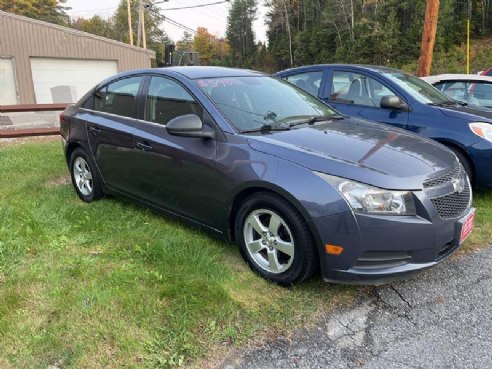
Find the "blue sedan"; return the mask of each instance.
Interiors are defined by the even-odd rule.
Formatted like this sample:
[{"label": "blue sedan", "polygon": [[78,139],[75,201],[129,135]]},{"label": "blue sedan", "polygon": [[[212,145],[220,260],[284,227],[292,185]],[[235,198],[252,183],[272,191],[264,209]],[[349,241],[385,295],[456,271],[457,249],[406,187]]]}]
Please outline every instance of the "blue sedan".
[{"label": "blue sedan", "polygon": [[476,188],[492,188],[492,112],[459,102],[452,99],[418,78],[396,69],[377,66],[349,65],[312,65],[287,70],[277,73],[276,76],[282,78],[326,102],[344,114],[388,124],[414,132],[442,143],[454,152],[467,172]]}]

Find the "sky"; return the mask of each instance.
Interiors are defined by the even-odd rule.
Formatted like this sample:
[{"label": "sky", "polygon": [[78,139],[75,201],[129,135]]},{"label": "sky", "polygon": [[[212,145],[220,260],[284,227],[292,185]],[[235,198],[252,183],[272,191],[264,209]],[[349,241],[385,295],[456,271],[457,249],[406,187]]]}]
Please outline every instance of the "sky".
[{"label": "sky", "polygon": [[[217,0],[170,0],[157,6],[162,10],[161,13],[170,19],[193,29],[200,27],[206,27],[211,34],[221,37],[225,36],[227,17],[230,4],[226,3],[192,9],[174,10],[165,11],[166,9],[212,3],[219,1]],[[73,18],[81,17],[88,18],[97,15],[106,18],[112,15],[120,2],[120,0],[67,0],[66,6],[73,8],[68,13]],[[264,24],[264,16],[266,12],[265,6],[259,4],[257,19],[254,23],[253,27],[257,41],[266,41],[266,27]],[[169,37],[175,41],[175,42],[182,38],[184,30],[167,22],[163,22],[162,27]]]}]

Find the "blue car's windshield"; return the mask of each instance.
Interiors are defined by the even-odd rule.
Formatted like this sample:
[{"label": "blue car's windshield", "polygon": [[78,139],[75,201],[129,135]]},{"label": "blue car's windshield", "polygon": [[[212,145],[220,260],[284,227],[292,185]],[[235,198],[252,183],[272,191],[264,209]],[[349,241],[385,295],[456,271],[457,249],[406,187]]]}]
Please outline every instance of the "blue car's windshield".
[{"label": "blue car's windshield", "polygon": [[388,72],[383,74],[388,78],[399,86],[417,100],[425,104],[444,104],[455,103],[450,98],[426,82],[412,75],[400,72]]},{"label": "blue car's windshield", "polygon": [[280,127],[304,120],[311,120],[317,117],[328,117],[339,115],[335,111],[321,101],[300,89],[295,87],[288,83],[271,77],[263,76],[250,76],[246,77],[228,77],[200,79],[195,82],[221,110],[229,121],[240,131],[246,131],[258,129],[265,126],[274,127]]}]

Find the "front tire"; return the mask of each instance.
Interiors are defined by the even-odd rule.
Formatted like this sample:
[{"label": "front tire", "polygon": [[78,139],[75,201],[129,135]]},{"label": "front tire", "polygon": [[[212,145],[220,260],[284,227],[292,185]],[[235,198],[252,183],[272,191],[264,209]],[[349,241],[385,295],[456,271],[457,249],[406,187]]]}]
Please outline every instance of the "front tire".
[{"label": "front tire", "polygon": [[76,148],[73,152],[70,158],[69,166],[71,174],[72,183],[79,198],[85,202],[93,202],[105,196],[102,188],[102,184],[96,170],[95,166],[86,153],[82,148]]},{"label": "front tire", "polygon": [[318,267],[317,253],[313,238],[305,221],[296,209],[287,201],[278,195],[271,193],[262,192],[251,196],[246,199],[237,213],[235,224],[235,237],[243,257],[253,271],[266,279],[283,286],[290,286],[308,279],[315,273]]}]

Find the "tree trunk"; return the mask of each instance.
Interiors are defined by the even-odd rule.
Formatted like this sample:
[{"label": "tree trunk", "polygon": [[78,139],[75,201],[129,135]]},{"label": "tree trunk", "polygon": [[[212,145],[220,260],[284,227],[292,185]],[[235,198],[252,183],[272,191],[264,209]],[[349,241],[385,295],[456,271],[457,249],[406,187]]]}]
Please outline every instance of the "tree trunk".
[{"label": "tree trunk", "polygon": [[282,0],[283,2],[285,12],[286,16],[286,26],[288,35],[289,43],[289,51],[290,63],[290,67],[294,66],[293,65],[292,43],[292,39],[291,32],[290,23],[287,5],[286,4],[286,0]]},{"label": "tree trunk", "polygon": [[426,8],[423,32],[422,36],[421,53],[419,62],[419,66],[417,74],[419,77],[424,76],[429,76],[432,62],[433,49],[435,41],[435,37],[437,29],[437,24],[439,9],[439,0],[427,0],[426,4]]}]

